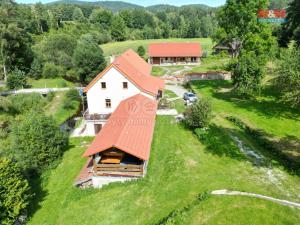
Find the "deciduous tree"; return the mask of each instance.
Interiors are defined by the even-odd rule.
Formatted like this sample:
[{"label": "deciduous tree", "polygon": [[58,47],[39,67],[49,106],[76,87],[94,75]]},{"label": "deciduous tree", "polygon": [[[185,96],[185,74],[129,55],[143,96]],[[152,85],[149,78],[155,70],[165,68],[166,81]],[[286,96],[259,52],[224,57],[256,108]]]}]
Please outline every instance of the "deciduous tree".
[{"label": "deciduous tree", "polygon": [[81,82],[86,83],[90,82],[92,79],[106,67],[106,63],[104,58],[102,49],[91,39],[82,37],[78,42],[74,52],[73,59],[75,65],[77,69],[77,71],[80,77]]}]

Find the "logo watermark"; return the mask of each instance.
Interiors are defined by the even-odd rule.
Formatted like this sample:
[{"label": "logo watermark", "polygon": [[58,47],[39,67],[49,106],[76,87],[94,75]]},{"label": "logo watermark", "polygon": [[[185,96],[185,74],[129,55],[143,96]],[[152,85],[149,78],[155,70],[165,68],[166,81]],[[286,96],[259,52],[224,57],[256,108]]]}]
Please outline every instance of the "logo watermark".
[{"label": "logo watermark", "polygon": [[282,9],[277,9],[273,10],[259,10],[258,13],[258,20],[259,22],[276,23],[282,23],[286,21],[286,10]]}]

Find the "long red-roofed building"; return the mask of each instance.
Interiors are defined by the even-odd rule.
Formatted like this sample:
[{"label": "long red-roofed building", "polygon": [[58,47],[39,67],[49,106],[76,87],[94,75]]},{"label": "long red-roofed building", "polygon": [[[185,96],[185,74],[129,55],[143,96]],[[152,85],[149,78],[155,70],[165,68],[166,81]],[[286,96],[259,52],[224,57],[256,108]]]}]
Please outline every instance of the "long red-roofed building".
[{"label": "long red-roofed building", "polygon": [[155,65],[181,64],[196,64],[200,63],[200,58],[202,55],[202,51],[200,43],[184,43],[186,42],[179,43],[175,43],[170,42],[166,43],[153,43],[149,45],[148,53],[149,57],[149,63]]},{"label": "long red-roofed building", "polygon": [[151,75],[151,65],[148,64],[132,50],[128,50],[118,57],[101,73],[97,75],[85,89],[87,96],[88,109],[84,116],[87,130],[91,130],[90,135],[96,134],[95,138],[82,157],[87,157],[88,161],[76,179],[75,185],[83,187],[90,185],[96,187],[100,187],[111,182],[120,181],[124,181],[145,176],[148,161],[150,156],[151,143],[154,130],[157,107],[157,101],[161,97],[164,84],[162,80]]}]

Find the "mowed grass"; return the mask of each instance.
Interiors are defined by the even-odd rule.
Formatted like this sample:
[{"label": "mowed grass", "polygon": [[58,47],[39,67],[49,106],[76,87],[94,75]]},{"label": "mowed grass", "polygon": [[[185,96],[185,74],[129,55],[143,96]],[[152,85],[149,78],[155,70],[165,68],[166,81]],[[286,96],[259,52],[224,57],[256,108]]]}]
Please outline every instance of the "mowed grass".
[{"label": "mowed grass", "polygon": [[138,40],[132,40],[121,42],[113,42],[101,45],[100,47],[103,49],[104,55],[106,57],[108,57],[112,55],[119,55],[123,53],[125,51],[130,48],[136,51],[138,51],[137,50],[139,46],[143,46],[146,50],[147,53],[149,44],[153,43],[170,42],[198,42],[201,44],[202,50],[210,52],[213,44],[211,39],[209,38],[196,38],[186,39],[176,38],[172,38],[170,39],[158,39]]},{"label": "mowed grass", "polygon": [[74,87],[74,83],[67,81],[62,78],[44,79],[40,79],[36,80],[31,78],[27,81],[30,88],[57,88],[70,87]]},{"label": "mowed grass", "polygon": [[[197,194],[216,189],[227,189],[247,191],[300,202],[299,191],[299,178],[282,172],[283,178],[280,185],[275,185],[268,179],[264,169],[255,167],[243,157],[232,157],[216,154],[213,149],[209,149],[204,145],[200,143],[193,133],[174,121],[172,117],[159,116],[157,119],[147,176],[139,180],[120,184],[116,183],[108,185],[101,189],[93,189],[81,190],[74,187],[72,183],[87,159],[81,157],[92,138],[71,138],[71,148],[66,152],[59,166],[51,171],[48,176],[42,184],[44,196],[28,224],[35,225],[58,225],[62,224],[69,225],[96,225],[100,224],[115,225],[156,224],[175,210],[180,210],[194,201]],[[182,217],[174,218],[174,224],[199,224],[207,223],[212,224],[249,224],[253,225],[270,224],[296,224],[300,219],[299,210],[261,200],[242,197],[212,196],[184,213],[189,216],[181,223]],[[224,136],[223,141],[227,151],[236,151],[230,140]]]},{"label": "mowed grass", "polygon": [[227,116],[231,115],[240,119],[255,128],[260,129],[279,138],[291,136],[298,138],[300,138],[300,111],[294,110],[283,104],[267,91],[263,91],[261,95],[251,99],[245,99],[239,98],[230,92],[232,85],[230,81],[192,81],[192,87],[200,97],[204,97],[210,99],[215,113],[220,116]]},{"label": "mowed grass", "polygon": [[203,72],[219,70],[224,70],[226,65],[229,63],[230,59],[230,57],[225,55],[226,56],[218,56],[220,55],[214,56],[211,55],[206,58],[202,58],[201,63],[201,65],[192,67],[192,70],[189,72]]}]

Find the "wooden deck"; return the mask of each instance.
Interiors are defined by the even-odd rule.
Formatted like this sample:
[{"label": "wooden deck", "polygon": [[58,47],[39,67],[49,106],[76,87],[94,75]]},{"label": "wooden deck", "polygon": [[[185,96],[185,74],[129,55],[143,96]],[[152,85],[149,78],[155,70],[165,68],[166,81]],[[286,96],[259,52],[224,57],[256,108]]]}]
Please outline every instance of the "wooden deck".
[{"label": "wooden deck", "polygon": [[138,177],[143,175],[143,163],[142,165],[126,164],[128,165],[116,164],[94,164],[94,171],[97,175],[102,176],[110,176],[108,175],[115,176],[131,176]]}]

